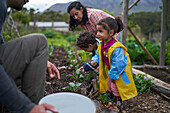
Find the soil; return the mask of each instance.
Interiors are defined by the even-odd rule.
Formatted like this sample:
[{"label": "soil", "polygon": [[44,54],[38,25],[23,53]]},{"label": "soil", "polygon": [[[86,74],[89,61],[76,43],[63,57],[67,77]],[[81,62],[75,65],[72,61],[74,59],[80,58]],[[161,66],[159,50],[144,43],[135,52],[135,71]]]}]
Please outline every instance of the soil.
[{"label": "soil", "polygon": [[[170,113],[170,101],[168,100],[167,100],[157,93],[152,90],[149,94],[145,93],[139,94],[135,97],[126,101],[123,101],[123,113],[165,113]],[[74,79],[70,77],[65,76],[68,75],[73,75],[75,72],[75,70],[71,67],[69,62],[67,62],[68,56],[65,51],[63,47],[57,47],[59,48],[54,48],[54,50],[53,54],[49,57],[49,61],[50,61],[55,64],[57,68],[58,68],[60,73],[61,78],[59,81],[57,78],[49,79],[49,77],[47,76],[45,92],[45,96],[46,95],[59,92],[71,92],[71,91],[66,89],[62,89],[63,87],[70,86],[67,84],[74,81]],[[97,97],[91,97],[91,99],[95,102],[97,110],[96,113],[112,113],[112,111],[104,107],[101,103],[100,99]],[[83,81],[84,87],[82,84],[80,87],[75,93],[77,93],[81,94],[81,92],[80,88],[88,87],[88,88],[92,87],[88,84],[90,84],[90,81]],[[148,72],[152,75],[152,73],[160,74],[157,76],[161,78],[158,79],[164,78],[166,77],[162,77],[162,73],[164,73],[159,70],[157,72],[149,70]],[[88,90],[87,93],[89,93]],[[84,95],[87,96],[89,95]]]}]

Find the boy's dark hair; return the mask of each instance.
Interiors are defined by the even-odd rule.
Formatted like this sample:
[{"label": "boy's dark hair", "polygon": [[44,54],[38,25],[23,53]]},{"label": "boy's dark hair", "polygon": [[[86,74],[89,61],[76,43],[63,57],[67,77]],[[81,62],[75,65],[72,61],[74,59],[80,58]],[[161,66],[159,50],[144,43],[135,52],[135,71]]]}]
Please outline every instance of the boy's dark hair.
[{"label": "boy's dark hair", "polygon": [[113,35],[116,33],[118,33],[123,30],[123,24],[120,18],[121,17],[115,17],[115,19],[110,17],[106,17],[106,18],[100,20],[97,25],[102,25],[104,29],[108,31],[109,33],[110,30],[114,30],[114,34]]},{"label": "boy's dark hair", "polygon": [[69,29],[70,31],[74,31],[75,28],[81,23],[84,25],[85,25],[88,19],[87,12],[87,10],[80,2],[76,1],[74,2],[72,2],[67,8],[67,12],[70,13],[70,11],[74,8],[77,10],[81,10],[80,6],[81,7],[83,8],[83,17],[81,22],[77,22],[79,21],[75,20],[72,16],[70,16],[69,25]]},{"label": "boy's dark hair", "polygon": [[92,32],[90,32],[86,31],[86,32],[80,34],[77,39],[76,45],[79,47],[89,48],[88,47],[88,45],[91,44],[93,45],[96,41],[95,36]]}]

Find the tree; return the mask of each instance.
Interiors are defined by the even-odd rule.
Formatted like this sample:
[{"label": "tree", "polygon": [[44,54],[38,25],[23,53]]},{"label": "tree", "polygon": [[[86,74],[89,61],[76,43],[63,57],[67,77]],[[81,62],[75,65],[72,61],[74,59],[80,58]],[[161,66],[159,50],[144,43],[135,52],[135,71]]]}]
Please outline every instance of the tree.
[{"label": "tree", "polygon": [[159,61],[160,65],[165,65],[165,56],[166,50],[165,52],[166,48],[166,35],[167,25],[167,21],[168,7],[168,0],[162,0],[163,2],[163,8],[161,20],[161,42],[160,57],[160,63]]},{"label": "tree", "polygon": [[124,0],[123,5],[124,3],[123,8],[123,16],[124,30],[122,32],[122,39],[121,40],[122,44],[126,46],[126,39],[127,35],[128,23],[128,10],[129,0]]},{"label": "tree", "polygon": [[29,15],[24,12],[20,11],[16,11],[16,12],[12,14],[12,16],[15,22],[16,21],[18,23],[20,23],[24,25],[24,26],[29,25],[30,20]]}]

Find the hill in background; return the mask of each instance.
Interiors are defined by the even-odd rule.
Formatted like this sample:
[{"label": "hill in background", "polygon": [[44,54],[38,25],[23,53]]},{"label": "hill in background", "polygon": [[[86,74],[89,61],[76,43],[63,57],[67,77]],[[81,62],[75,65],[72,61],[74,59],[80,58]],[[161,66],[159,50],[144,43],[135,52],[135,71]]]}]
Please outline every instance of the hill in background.
[{"label": "hill in background", "polygon": [[[109,11],[110,12],[114,12],[115,15],[119,15],[121,14],[123,5],[121,7],[120,4],[122,0],[78,0],[76,1],[80,1],[84,6],[94,8],[101,9],[105,9]],[[136,12],[157,12],[161,11],[159,7],[163,5],[162,4],[161,0],[140,0],[137,5],[137,8],[135,5],[129,12],[129,13]],[[70,3],[58,3],[56,4],[55,4],[50,7],[49,6],[49,10],[58,11],[56,12],[61,11],[61,13],[67,12],[67,8]],[[130,5],[136,0],[130,0],[129,5]]]}]

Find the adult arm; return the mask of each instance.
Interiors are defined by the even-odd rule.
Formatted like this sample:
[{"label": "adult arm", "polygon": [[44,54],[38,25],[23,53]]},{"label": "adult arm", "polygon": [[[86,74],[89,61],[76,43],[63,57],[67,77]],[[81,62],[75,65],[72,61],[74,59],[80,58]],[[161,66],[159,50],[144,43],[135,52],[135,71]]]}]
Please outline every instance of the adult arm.
[{"label": "adult arm", "polygon": [[14,113],[30,113],[28,112],[33,113],[47,113],[46,110],[52,111],[54,113],[58,113],[58,112],[54,107],[50,105],[45,103],[46,104],[36,105],[29,100],[16,86],[13,80],[10,78],[8,76],[4,70],[1,64],[0,66],[0,104],[2,104],[10,110],[8,111],[10,111]]},{"label": "adult arm", "polygon": [[1,64],[0,67],[0,103],[7,107],[11,112],[16,113],[26,113],[30,112],[32,108],[33,108],[35,104],[30,101],[16,86],[13,80],[10,78],[9,77],[2,66]]}]

